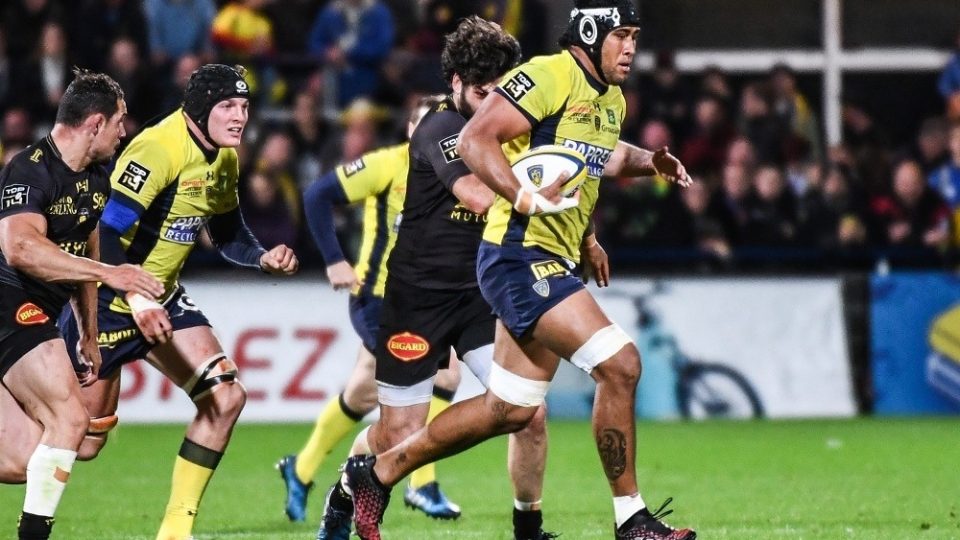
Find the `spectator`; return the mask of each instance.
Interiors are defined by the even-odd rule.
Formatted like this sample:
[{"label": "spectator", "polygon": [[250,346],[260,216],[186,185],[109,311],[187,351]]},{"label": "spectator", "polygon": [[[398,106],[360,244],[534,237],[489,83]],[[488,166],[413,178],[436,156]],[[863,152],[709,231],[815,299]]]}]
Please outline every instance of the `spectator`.
[{"label": "spectator", "polygon": [[311,59],[307,53],[307,41],[311,26],[322,5],[327,3],[323,0],[283,0],[268,2],[260,11],[269,19],[273,30],[272,34],[274,55],[272,61],[278,80],[278,84],[282,83],[284,88],[300,88],[308,76],[316,67],[316,62]]},{"label": "spectator", "polygon": [[950,152],[948,148],[950,125],[948,121],[941,117],[932,117],[924,120],[916,139],[915,146],[911,152],[911,156],[920,164],[924,171],[928,175],[948,162],[950,158]]},{"label": "spectator", "polygon": [[293,150],[293,141],[287,133],[280,131],[272,131],[265,136],[257,154],[253,172],[267,173],[276,185],[289,211],[295,220],[295,224],[299,226],[301,213],[301,190],[297,182],[295,167],[295,158]]},{"label": "spectator", "polygon": [[733,113],[734,94],[731,88],[727,74],[719,66],[709,66],[704,69],[702,75],[700,89],[701,94],[705,94],[713,96],[719,99],[723,105],[728,115]]},{"label": "spectator", "polygon": [[804,196],[805,216],[802,224],[804,240],[810,245],[827,250],[840,250],[863,246],[867,240],[867,210],[864,195],[855,189],[850,168],[840,165],[831,165],[827,171],[821,187],[813,188]]},{"label": "spectator", "polygon": [[112,78],[118,82],[123,90],[128,109],[128,116],[133,118],[139,124],[162,112],[157,107],[157,101],[154,88],[155,84],[150,75],[144,68],[135,40],[125,37],[121,37],[114,42],[111,47],[108,65],[106,71]]},{"label": "spectator", "polygon": [[144,9],[148,26],[150,50],[154,65],[168,72],[179,58],[187,54],[199,55],[202,64],[214,58],[210,30],[217,8],[212,0],[144,0]]},{"label": "spectator", "polygon": [[668,125],[664,122],[660,120],[650,120],[644,124],[640,138],[640,146],[649,149],[657,149],[671,146],[673,142],[673,138]]},{"label": "spectator", "polygon": [[423,12],[423,23],[413,39],[416,50],[422,53],[439,55],[442,49],[444,36],[453,31],[461,20],[472,15],[477,15],[486,20],[502,23],[506,8],[507,0],[418,0]]},{"label": "spectator", "polygon": [[318,104],[313,95],[306,91],[302,91],[296,94],[293,104],[293,119],[289,133],[294,147],[294,153],[297,158],[296,173],[298,185],[305,186],[318,178],[323,171],[320,161],[320,157],[326,133],[326,126],[318,114]]},{"label": "spectator", "polygon": [[643,113],[644,117],[662,120],[670,127],[671,131],[678,140],[683,140],[686,134],[690,115],[690,109],[691,97],[686,87],[682,82],[678,71],[675,66],[673,53],[669,51],[661,51],[656,56],[656,62],[652,77],[642,90],[641,95],[645,105]]},{"label": "spectator", "polygon": [[735,135],[734,130],[727,117],[723,103],[719,98],[710,94],[699,97],[695,108],[693,132],[683,145],[680,154],[681,159],[688,171],[695,174],[708,175],[719,173],[723,166],[729,146]]},{"label": "spectator", "polygon": [[15,75],[13,62],[7,53],[5,36],[2,28],[0,28],[0,111],[3,111],[12,105],[15,95]]},{"label": "spectator", "polygon": [[329,170],[341,163],[348,163],[360,158],[363,154],[372,150],[378,145],[377,133],[380,124],[387,116],[385,112],[366,99],[357,99],[341,114],[342,132],[337,136],[329,137],[321,156],[322,170]]},{"label": "spectator", "polygon": [[2,130],[2,135],[0,139],[5,147],[16,146],[26,147],[31,144],[35,138],[34,133],[34,127],[29,112],[25,109],[17,107],[13,107],[5,111],[3,115]]},{"label": "spectator", "polygon": [[263,12],[263,8],[273,0],[238,0],[226,3],[216,15],[212,24],[212,40],[219,53],[219,60],[227,63],[244,65],[247,70],[245,78],[257,99],[273,102],[277,74],[269,60],[273,53],[273,30],[271,21]]},{"label": "spectator", "polygon": [[797,240],[798,230],[796,211],[796,202],[792,193],[788,188],[783,173],[778,167],[771,165],[762,165],[754,174],[754,193],[747,201],[747,220],[744,230],[744,244],[767,247],[792,245]]},{"label": "spectator", "polygon": [[730,162],[723,169],[721,189],[715,197],[719,197],[719,203],[727,214],[731,216],[734,227],[730,231],[730,238],[735,244],[741,240],[749,218],[749,202],[753,196],[753,187],[750,177],[750,169],[739,163]]},{"label": "spectator", "polygon": [[526,58],[547,54],[554,50],[553,43],[548,42],[548,22],[550,18],[546,0],[507,0],[504,19],[504,27],[508,32],[517,37],[524,55]]},{"label": "spectator", "polygon": [[275,177],[264,171],[256,171],[248,176],[241,202],[241,206],[245,223],[266,250],[281,244],[290,246],[295,245],[298,237],[298,221],[295,213],[283,195]]},{"label": "spectator", "polygon": [[17,91],[23,104],[28,108],[35,123],[49,127],[53,125],[59,102],[71,79],[71,70],[74,63],[68,55],[66,36],[62,24],[55,22],[50,22],[43,26],[41,38],[35,55],[23,66],[18,75],[18,86]]},{"label": "spectator", "polygon": [[919,164],[914,161],[907,160],[902,162],[894,169],[892,194],[876,196],[870,203],[877,237],[889,246],[942,248],[949,238],[950,226],[950,212],[947,205],[938,193],[928,187]]},{"label": "spectator", "polygon": [[312,24],[325,0],[282,0],[269,2],[260,9],[270,21],[273,29],[273,42],[276,51],[288,59],[303,55],[307,48],[307,39]]},{"label": "spectator", "polygon": [[820,130],[816,117],[806,97],[802,95],[797,87],[796,76],[792,69],[786,64],[778,64],[771,70],[770,79],[774,94],[774,110],[790,128],[794,137],[789,141],[788,158],[808,157],[818,162],[822,157]]},{"label": "spectator", "polygon": [[889,149],[891,145],[886,134],[864,107],[858,104],[856,100],[845,98],[842,108],[842,114],[844,141],[852,156],[855,164],[855,172],[870,196],[888,192],[890,173]]},{"label": "spectator", "polygon": [[120,37],[134,42],[136,53],[140,56],[138,65],[148,59],[149,47],[147,24],[141,0],[81,0],[76,13],[71,19],[68,29],[70,36],[71,49],[75,52],[76,59],[81,67],[101,72],[105,69],[114,44]]},{"label": "spectator", "polygon": [[12,58],[27,58],[37,50],[44,27],[48,23],[52,21],[59,21],[63,19],[62,9],[56,4],[47,0],[5,0],[0,11],[0,26],[6,35],[7,51]]},{"label": "spectator", "polygon": [[681,190],[681,198],[688,213],[691,221],[691,232],[693,245],[704,252],[721,261],[729,261],[732,256],[730,236],[732,223],[732,217],[726,213],[722,205],[710,204],[712,198],[708,185],[696,177],[694,183],[685,189]]},{"label": "spectator", "polygon": [[691,227],[678,191],[665,181],[652,176],[648,181],[638,182],[633,179],[612,179],[601,182],[599,200],[603,201],[598,214],[598,227],[600,236],[611,249],[630,247],[686,247],[692,245]]},{"label": "spectator", "polygon": [[774,113],[774,96],[769,85],[761,82],[754,82],[747,85],[743,90],[741,97],[741,126],[740,131],[750,142],[755,150],[757,160],[762,163],[768,163],[782,166],[786,161],[785,150],[788,134],[788,125]]},{"label": "spectator", "polygon": [[938,89],[945,102],[945,109],[947,117],[952,121],[960,121],[960,31],[958,31],[956,38],[956,49],[949,59],[945,66],[938,83]]},{"label": "spectator", "polygon": [[161,112],[171,111],[179,107],[182,103],[182,99],[188,82],[193,72],[200,68],[203,62],[199,56],[192,54],[185,54],[178,58],[175,64],[172,76],[169,80],[169,89],[163,94],[162,103],[160,108]]},{"label": "spectator", "polygon": [[749,170],[756,166],[757,161],[756,152],[750,140],[745,137],[740,137],[732,141],[729,145],[726,162],[729,165],[737,165]]},{"label": "spectator", "polygon": [[954,232],[957,236],[954,243],[960,246],[960,122],[953,124],[949,131],[948,145],[949,149],[949,160],[938,169],[932,172],[928,178],[928,184],[941,196],[951,209]]},{"label": "spectator", "polygon": [[379,0],[335,0],[322,9],[313,25],[308,42],[308,51],[321,58],[325,64],[336,73],[338,107],[344,107],[358,97],[371,96],[377,89],[381,64],[389,53],[394,41],[394,29],[392,16],[386,6]]}]

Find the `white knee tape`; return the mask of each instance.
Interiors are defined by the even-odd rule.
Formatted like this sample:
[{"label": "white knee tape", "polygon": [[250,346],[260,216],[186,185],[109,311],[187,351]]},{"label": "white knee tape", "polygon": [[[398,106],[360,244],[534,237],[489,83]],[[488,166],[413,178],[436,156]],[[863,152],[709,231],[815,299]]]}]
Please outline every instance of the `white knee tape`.
[{"label": "white knee tape", "polygon": [[522,407],[535,407],[542,404],[549,388],[550,382],[527,379],[512,373],[495,363],[492,363],[489,379],[488,389],[495,395],[507,403]]},{"label": "white knee tape", "polygon": [[494,344],[488,344],[467,352],[463,356],[462,360],[484,386],[488,387],[491,368],[493,361]]},{"label": "white knee tape", "polygon": [[410,386],[399,386],[387,384],[377,381],[379,403],[393,407],[406,407],[430,402],[433,394],[434,377],[430,378]]},{"label": "white knee tape", "polygon": [[599,330],[590,337],[570,358],[570,362],[588,374],[598,365],[611,357],[633,340],[618,324],[614,323],[609,326]]}]

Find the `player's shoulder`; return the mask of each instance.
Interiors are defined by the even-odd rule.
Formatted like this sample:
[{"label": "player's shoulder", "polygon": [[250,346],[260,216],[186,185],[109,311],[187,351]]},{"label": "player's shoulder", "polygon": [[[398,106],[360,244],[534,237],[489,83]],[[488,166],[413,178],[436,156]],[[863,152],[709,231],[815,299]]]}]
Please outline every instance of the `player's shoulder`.
[{"label": "player's shoulder", "polygon": [[536,56],[513,69],[511,73],[516,73],[523,72],[532,77],[559,79],[570,72],[573,64],[572,56],[566,50],[556,54]]},{"label": "player's shoulder", "polygon": [[460,112],[453,106],[452,101],[445,100],[428,113],[421,121],[417,128],[423,133],[438,129],[446,129],[451,126],[462,125],[466,123],[466,120]]},{"label": "player's shoulder", "polygon": [[394,160],[403,157],[409,150],[409,142],[405,142],[400,144],[385,146],[371,151],[363,155],[362,158],[367,161],[382,160]]},{"label": "player's shoulder", "polygon": [[550,93],[562,94],[569,93],[571,82],[571,68],[572,58],[566,51],[557,54],[537,56],[514,68],[505,75],[500,86],[511,99],[518,100],[531,91],[539,94]]},{"label": "player's shoulder", "polygon": [[50,174],[49,167],[54,156],[54,151],[47,142],[45,138],[25,148],[16,154],[7,165],[3,168],[2,177],[14,176],[21,178],[27,177],[33,179],[50,179]]},{"label": "player's shoulder", "polygon": [[131,146],[138,145],[144,146],[151,145],[168,150],[181,147],[189,137],[188,129],[180,109],[177,110],[144,129],[132,139]]},{"label": "player's shoulder", "polygon": [[448,99],[438,105],[423,118],[411,137],[410,144],[411,151],[420,150],[425,145],[431,145],[446,137],[459,134],[465,124],[466,120]]}]

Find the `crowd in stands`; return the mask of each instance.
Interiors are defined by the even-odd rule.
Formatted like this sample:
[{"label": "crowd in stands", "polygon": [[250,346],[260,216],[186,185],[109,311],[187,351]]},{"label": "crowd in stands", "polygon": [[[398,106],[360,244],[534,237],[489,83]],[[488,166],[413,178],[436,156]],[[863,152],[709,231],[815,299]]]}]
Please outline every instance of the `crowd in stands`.
[{"label": "crowd in stands", "polygon": [[[443,36],[463,17],[474,13],[499,22],[520,39],[526,57],[554,51],[548,0],[7,0],[0,5],[0,139],[2,162],[48,131],[73,65],[109,73],[124,87],[129,111],[127,130],[130,138],[154,119],[178,107],[188,77],[200,64],[213,61],[245,65],[255,98],[241,156],[241,202],[248,223],[267,248],[279,243],[297,246],[307,260],[320,261],[305,229],[301,192],[322,173],[382,145],[401,141],[406,110],[423,94],[446,92],[438,65]],[[603,183],[595,220],[599,236],[616,264],[714,270],[761,268],[870,268],[880,260],[939,266],[953,264],[960,238],[960,51],[950,60],[940,80],[944,114],[924,120],[914,141],[891,141],[866,107],[850,99],[842,105],[843,144],[825,145],[822,120],[797,85],[797,75],[785,64],[743,82],[714,67],[693,77],[680,75],[670,52],[661,52],[651,72],[636,73],[624,90],[629,107],[622,138],[650,149],[668,145],[698,181],[685,191],[654,177],[637,181],[613,178]],[[360,231],[357,211],[345,210],[336,219],[345,246],[356,246]],[[215,255],[200,253],[199,260],[213,264]]]}]

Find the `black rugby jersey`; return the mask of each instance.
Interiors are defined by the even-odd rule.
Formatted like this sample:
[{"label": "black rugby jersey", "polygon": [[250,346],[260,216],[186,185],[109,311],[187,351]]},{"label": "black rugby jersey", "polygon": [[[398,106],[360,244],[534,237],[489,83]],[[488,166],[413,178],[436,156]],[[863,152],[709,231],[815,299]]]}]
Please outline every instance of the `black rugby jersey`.
[{"label": "black rugby jersey", "polygon": [[425,115],[411,137],[409,150],[410,158],[407,188],[396,245],[388,261],[389,274],[407,283],[430,289],[464,289],[477,287],[476,272],[476,256],[487,217],[470,211],[460,203],[452,191],[454,183],[471,172],[456,151],[460,132],[467,121],[457,110],[449,97]]},{"label": "black rugby jersey", "polygon": [[[16,155],[10,163],[0,171],[0,219],[16,214],[30,212],[44,215],[47,222],[46,237],[66,252],[78,256],[87,256],[87,241],[97,225],[110,193],[109,174],[103,165],[93,164],[78,172],[72,170],[63,162],[59,151],[49,136]],[[75,284],[42,282],[9,266],[4,255],[0,251],[0,283],[21,289],[50,309],[61,310],[75,289]]]}]

